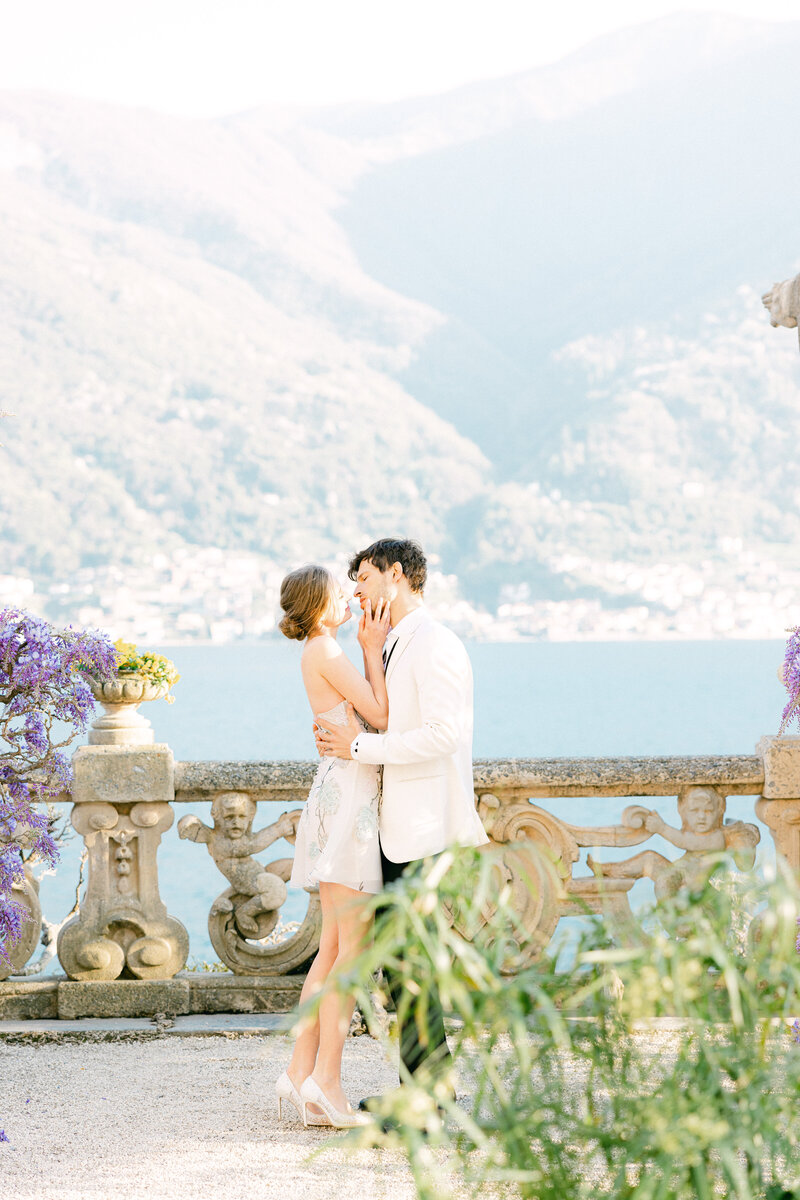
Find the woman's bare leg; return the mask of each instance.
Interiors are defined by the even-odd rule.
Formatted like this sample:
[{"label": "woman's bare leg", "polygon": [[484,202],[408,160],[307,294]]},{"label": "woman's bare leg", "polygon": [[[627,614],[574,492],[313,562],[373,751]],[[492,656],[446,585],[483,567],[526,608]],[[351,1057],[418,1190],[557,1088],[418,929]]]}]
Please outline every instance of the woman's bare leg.
[{"label": "woman's bare leg", "polygon": [[[325,904],[322,899],[322,927],[319,949],[305,980],[300,997],[301,1005],[321,989],[332,969],[338,954],[338,942],[336,922],[331,906]],[[318,1015],[313,1021],[307,1018],[303,1021],[298,1032],[287,1073],[297,1089],[314,1070],[320,1039],[320,1024]]]},{"label": "woman's bare leg", "polygon": [[[341,1062],[344,1043],[348,1033],[354,1008],[354,998],[332,991],[322,999],[319,1012],[319,1047],[313,1077],[336,1108],[346,1112],[349,1106],[341,1084]],[[348,967],[357,957],[362,949],[369,930],[369,915],[366,909],[367,896],[341,884],[320,883],[320,893],[323,906],[327,903],[335,917],[337,934],[338,951],[333,966],[333,971]]]}]

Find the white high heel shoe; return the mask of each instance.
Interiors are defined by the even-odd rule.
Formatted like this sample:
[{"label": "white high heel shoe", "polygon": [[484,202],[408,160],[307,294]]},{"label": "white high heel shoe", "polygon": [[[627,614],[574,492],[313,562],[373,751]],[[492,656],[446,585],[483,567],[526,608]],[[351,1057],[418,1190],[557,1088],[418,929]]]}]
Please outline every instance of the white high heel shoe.
[{"label": "white high heel shoe", "polygon": [[284,1101],[288,1101],[297,1111],[298,1116],[303,1119],[304,1125],[311,1126],[329,1126],[330,1122],[324,1113],[305,1113],[306,1105],[286,1072],[284,1072],[277,1080],[275,1084],[275,1092],[278,1100],[279,1120],[282,1120],[282,1106]]},{"label": "white high heel shoe", "polygon": [[302,1084],[299,1093],[302,1104],[302,1112],[304,1124],[309,1125],[314,1123],[314,1116],[308,1112],[308,1106],[314,1104],[322,1110],[329,1124],[336,1128],[347,1128],[371,1124],[371,1119],[366,1113],[358,1112],[343,1112],[336,1109],[327,1096],[313,1078],[309,1076]]}]

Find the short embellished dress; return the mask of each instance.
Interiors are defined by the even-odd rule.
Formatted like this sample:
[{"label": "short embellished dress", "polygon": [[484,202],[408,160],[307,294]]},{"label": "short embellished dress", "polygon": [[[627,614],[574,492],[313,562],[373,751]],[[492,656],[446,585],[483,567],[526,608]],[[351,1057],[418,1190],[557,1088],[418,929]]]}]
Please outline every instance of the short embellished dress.
[{"label": "short embellished dress", "polygon": [[[317,891],[320,882],[338,883],[357,891],[375,894],[383,889],[378,834],[378,821],[381,786],[380,767],[347,759],[326,757],[321,760],[297,828],[294,860],[290,883],[312,892]],[[332,725],[347,724],[346,702],[342,701],[332,709],[320,715],[321,720]],[[356,718],[363,729],[368,727],[357,713]]]}]

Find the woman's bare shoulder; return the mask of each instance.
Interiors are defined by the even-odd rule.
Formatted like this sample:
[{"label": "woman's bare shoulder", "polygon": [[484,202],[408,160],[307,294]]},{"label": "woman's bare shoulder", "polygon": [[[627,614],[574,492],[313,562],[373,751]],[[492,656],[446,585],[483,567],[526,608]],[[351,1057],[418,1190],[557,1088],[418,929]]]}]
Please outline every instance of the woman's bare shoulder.
[{"label": "woman's bare shoulder", "polygon": [[332,637],[324,636],[319,636],[308,640],[303,650],[301,662],[310,665],[335,658],[342,655],[343,651]]}]

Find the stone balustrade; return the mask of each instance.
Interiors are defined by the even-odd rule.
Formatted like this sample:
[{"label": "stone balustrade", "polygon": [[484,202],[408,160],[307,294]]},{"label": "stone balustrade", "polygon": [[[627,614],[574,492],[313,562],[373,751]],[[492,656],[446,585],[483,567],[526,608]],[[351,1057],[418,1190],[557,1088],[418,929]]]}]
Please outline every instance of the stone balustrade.
[{"label": "stone balustrade", "polygon": [[[311,895],[303,922],[282,941],[273,936],[285,898],[292,859],[284,855],[267,862],[258,856],[282,838],[292,844],[297,820],[315,772],[315,762],[175,762],[169,747],[144,741],[139,731],[136,742],[86,745],[75,751],[71,820],[88,850],[88,884],[80,910],[60,931],[57,956],[68,979],[0,983],[0,1015],[42,1015],[42,1006],[18,1004],[18,997],[44,989],[60,996],[50,1015],[192,1011],[291,1006],[319,941],[319,900]],[[697,878],[708,855],[728,848],[744,866],[752,863],[761,834],[756,824],[725,818],[727,796],[753,796],[754,813],[768,827],[778,855],[800,874],[800,738],[763,738],[753,756],[478,760],[474,769],[476,802],[493,846],[499,848],[498,885],[508,885],[524,929],[509,969],[517,969],[543,951],[562,917],[589,912],[602,914],[620,929],[634,918],[628,895],[638,878],[652,878],[658,899]],[[179,913],[169,914],[158,893],[158,847],[174,820],[176,806],[183,811],[177,826],[188,856],[200,851],[187,843],[200,841],[214,859],[226,885],[211,905],[208,921],[212,945],[231,974],[198,980],[185,970],[190,944]],[[585,826],[570,822],[572,797],[619,798],[619,817],[613,824]],[[286,810],[278,820],[259,828],[259,801],[278,801]],[[211,826],[186,809],[203,800],[212,802]],[[34,947],[29,937],[15,957],[16,972]],[[675,848],[668,856],[648,844],[656,836]],[[31,927],[40,919],[35,891],[30,887]],[[604,848],[629,848],[630,856],[604,855]],[[661,797],[656,809],[643,802],[648,797]],[[2,997],[17,996],[10,1012]],[[103,1008],[110,987],[116,998]],[[677,823],[670,799],[677,799]],[[591,850],[583,866],[581,849]]]}]

